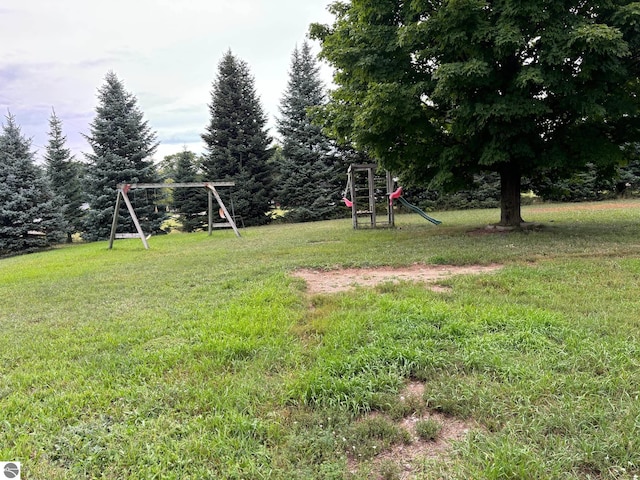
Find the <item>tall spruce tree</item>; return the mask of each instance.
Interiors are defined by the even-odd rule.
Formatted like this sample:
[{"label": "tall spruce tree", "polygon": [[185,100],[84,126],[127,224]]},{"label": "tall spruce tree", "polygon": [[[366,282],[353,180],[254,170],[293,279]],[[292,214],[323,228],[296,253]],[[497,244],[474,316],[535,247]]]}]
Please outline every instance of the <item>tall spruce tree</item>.
[{"label": "tall spruce tree", "polygon": [[66,148],[66,138],[63,134],[61,121],[53,110],[49,122],[50,127],[49,139],[44,156],[47,175],[54,193],[60,205],[65,222],[64,228],[66,233],[67,243],[72,243],[72,234],[82,231],[84,212],[82,208],[84,201],[84,195],[81,178],[82,174],[82,165],[75,161],[70,149]]},{"label": "tall spruce tree", "polygon": [[280,115],[277,125],[283,144],[279,176],[280,182],[277,188],[277,198],[287,213],[285,218],[292,221],[311,221],[331,218],[336,216],[340,209],[338,202],[345,172],[345,167],[336,154],[336,150],[322,131],[321,126],[312,123],[310,109],[325,104],[324,86],[319,75],[319,67],[306,40],[301,48],[295,48],[292,56],[288,85],[280,104]]},{"label": "tall spruce tree", "polygon": [[224,200],[234,202],[236,214],[242,216],[245,225],[260,225],[268,222],[269,218],[266,214],[271,207],[272,187],[272,170],[269,160],[272,153],[271,140],[265,127],[267,121],[254,87],[254,80],[246,63],[228,51],[219,63],[217,76],[213,85],[212,100],[209,106],[210,122],[202,136],[206,146],[202,167],[206,180],[221,180],[234,181],[236,185],[231,192],[222,192]]},{"label": "tall spruce tree", "polygon": [[[89,208],[83,236],[90,241],[105,239],[109,236],[116,197],[116,186],[121,183],[154,183],[160,180],[156,167],[151,158],[158,146],[155,133],[151,130],[138,105],[136,97],[125,90],[124,85],[112,71],[105,76],[105,82],[98,90],[99,103],[96,109],[96,117],[90,125],[90,135],[85,136],[92,149],[92,153],[86,154],[89,164],[87,170],[87,192],[89,200]],[[166,215],[164,209],[156,207],[160,202],[161,192],[150,190],[140,190],[133,193],[130,198],[144,231],[148,233],[161,233],[161,225]],[[126,208],[122,207],[119,217],[119,229],[126,231],[133,231],[133,225]]]},{"label": "tall spruce tree", "polygon": [[[173,206],[175,210],[179,215],[179,220],[182,226],[182,230],[186,232],[192,232],[205,227],[207,223],[207,216],[201,214],[207,210],[207,193],[204,189],[188,188],[179,188],[174,190],[173,195]],[[198,171],[198,164],[196,154],[186,149],[175,155],[174,180],[177,183],[202,182],[202,178]]]},{"label": "tall spruce tree", "polygon": [[34,251],[49,246],[62,238],[63,218],[57,207],[54,194],[43,172],[34,162],[30,141],[24,137],[13,116],[8,114],[0,136],[0,256],[13,253]]}]

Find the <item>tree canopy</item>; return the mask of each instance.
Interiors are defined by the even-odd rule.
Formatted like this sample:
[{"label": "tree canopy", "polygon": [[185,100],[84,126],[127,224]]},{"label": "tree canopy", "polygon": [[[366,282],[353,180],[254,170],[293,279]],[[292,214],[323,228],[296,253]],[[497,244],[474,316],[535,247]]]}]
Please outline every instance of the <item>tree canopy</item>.
[{"label": "tree canopy", "polygon": [[[107,239],[110,233],[113,210],[115,205],[117,185],[121,183],[154,183],[159,181],[159,175],[151,157],[156,150],[158,144],[155,133],[151,129],[146,121],[134,95],[126,91],[123,84],[113,72],[108,72],[105,78],[105,82],[98,90],[99,103],[96,109],[96,116],[90,125],[90,133],[86,138],[92,149],[92,153],[85,154],[89,162],[87,169],[87,193],[90,205],[84,236],[89,240]],[[156,233],[161,231],[161,224],[165,216],[164,211],[156,208],[159,192],[149,191],[141,195],[133,195],[132,200],[133,206],[145,232]],[[119,216],[120,228],[133,230],[130,216],[124,208]]]},{"label": "tree canopy", "polygon": [[336,70],[334,80],[337,86],[323,114],[326,129],[338,140],[365,150],[387,168],[448,189],[461,188],[481,170],[500,173],[501,185],[501,224],[515,226],[521,224],[520,201],[521,178],[544,172],[566,177],[589,163],[606,170],[624,160],[624,147],[639,140],[638,108],[640,25],[640,3],[617,0],[570,0],[558,3],[547,0],[451,0],[447,1],[355,0],[349,3],[335,1],[330,8],[335,17],[333,25],[311,25],[311,36],[322,41],[322,55]]}]

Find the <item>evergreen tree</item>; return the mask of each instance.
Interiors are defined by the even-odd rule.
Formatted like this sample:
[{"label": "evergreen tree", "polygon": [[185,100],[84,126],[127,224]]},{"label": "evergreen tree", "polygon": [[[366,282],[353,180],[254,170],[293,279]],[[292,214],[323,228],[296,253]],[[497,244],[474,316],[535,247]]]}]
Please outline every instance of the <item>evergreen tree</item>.
[{"label": "evergreen tree", "polygon": [[[186,232],[191,232],[206,227],[207,223],[208,217],[201,212],[207,212],[208,198],[207,193],[205,189],[187,188],[174,189],[173,196],[173,204],[175,211],[179,213],[179,220],[182,225],[182,230]],[[198,173],[197,160],[196,154],[186,149],[175,155],[174,181],[177,183],[185,183],[202,181],[201,175]]]},{"label": "evergreen tree", "polygon": [[265,127],[267,121],[255,91],[254,80],[246,63],[228,51],[219,64],[217,77],[213,85],[211,104],[209,106],[210,122],[201,138],[205,141],[206,151],[203,161],[203,172],[206,180],[217,180],[234,181],[236,185],[232,192],[220,192],[225,203],[231,200],[235,203],[235,212],[243,217],[245,225],[259,225],[267,223],[269,219],[265,213],[269,210],[272,193],[272,170],[269,162],[272,152],[270,146],[271,140]]},{"label": "evergreen tree", "polygon": [[47,175],[54,193],[60,205],[65,222],[65,230],[68,244],[72,242],[72,234],[81,231],[84,214],[82,207],[84,200],[84,195],[81,180],[82,167],[79,162],[75,162],[71,152],[66,146],[66,138],[62,132],[62,123],[53,110],[49,123],[50,127],[49,138],[44,157]]},{"label": "evergreen tree", "polygon": [[616,183],[615,179],[620,173],[613,173],[608,169],[601,171],[596,164],[588,163],[581,169],[568,178],[553,171],[544,172],[532,178],[532,189],[535,194],[541,197],[546,201],[572,202],[595,201],[608,199],[614,197],[616,192]]},{"label": "evergreen tree", "polygon": [[19,252],[28,252],[49,246],[61,239],[63,219],[57,208],[55,197],[43,172],[34,162],[34,156],[30,149],[30,141],[24,137],[13,116],[10,114],[6,117],[7,123],[2,125],[2,132],[0,136],[0,255]]},{"label": "evergreen tree", "polygon": [[[84,237],[91,241],[108,238],[110,232],[117,187],[119,183],[154,183],[160,180],[157,170],[151,158],[157,148],[156,135],[150,128],[137,104],[137,98],[125,90],[124,85],[112,71],[106,75],[104,85],[98,89],[99,104],[96,109],[96,117],[90,125],[90,135],[86,136],[93,152],[86,155],[89,162],[87,174],[87,192],[90,206],[85,227]],[[164,209],[157,209],[161,194],[153,190],[133,191],[130,198],[145,233],[159,233],[165,216]],[[125,231],[134,231],[134,226],[124,205],[119,216],[119,229]]]},{"label": "evergreen tree", "polygon": [[277,197],[283,208],[288,211],[285,218],[294,221],[310,221],[326,219],[334,217],[342,210],[338,202],[346,169],[335,153],[335,149],[322,131],[321,126],[312,123],[309,110],[325,103],[324,87],[319,75],[319,67],[307,41],[300,49],[296,47],[293,53],[287,88],[281,101],[280,114],[277,125],[283,142],[282,161],[279,166],[280,180],[277,190]]},{"label": "evergreen tree", "polygon": [[625,165],[619,169],[619,176],[616,185],[616,193],[620,196],[626,197],[631,196],[640,196],[640,160],[634,158],[629,161],[627,165]]}]

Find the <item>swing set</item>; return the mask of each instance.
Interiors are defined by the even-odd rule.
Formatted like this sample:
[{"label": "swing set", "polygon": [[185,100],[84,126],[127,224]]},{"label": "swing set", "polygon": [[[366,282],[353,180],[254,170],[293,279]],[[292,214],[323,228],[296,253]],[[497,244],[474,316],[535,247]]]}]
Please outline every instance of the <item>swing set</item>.
[{"label": "swing set", "polygon": [[[145,236],[132,204],[128,196],[128,192],[133,190],[140,189],[179,188],[206,188],[208,195],[208,234],[211,235],[214,226],[213,219],[213,198],[215,198],[219,206],[220,217],[227,219],[225,224],[216,224],[216,227],[223,226],[232,228],[237,237],[241,236],[236,225],[234,218],[228,211],[219,194],[216,188],[236,186],[234,182],[191,182],[187,183],[147,183],[117,184],[117,197],[113,217],[108,249],[113,249],[113,243],[116,238],[140,238],[145,248],[149,250],[148,240],[149,236]],[[121,205],[121,201],[124,201],[136,229],[136,233],[116,233],[118,224],[119,210]]]}]

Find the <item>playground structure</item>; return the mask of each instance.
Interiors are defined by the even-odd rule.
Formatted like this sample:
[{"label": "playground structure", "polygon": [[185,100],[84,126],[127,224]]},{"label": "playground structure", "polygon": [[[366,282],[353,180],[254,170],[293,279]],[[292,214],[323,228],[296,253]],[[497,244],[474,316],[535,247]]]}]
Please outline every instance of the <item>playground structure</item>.
[{"label": "playground structure", "polygon": [[[371,163],[369,164],[350,164],[347,173],[347,184],[343,200],[347,207],[351,207],[353,225],[354,229],[363,228],[394,227],[394,213],[387,199],[393,188],[394,182],[390,172],[386,171],[384,177],[376,174],[377,164]],[[346,198],[346,192],[350,192],[351,200]]]},{"label": "playground structure", "polygon": [[[237,237],[240,237],[234,218],[227,209],[216,189],[222,187],[231,187],[235,186],[235,182],[193,182],[191,183],[155,183],[117,184],[117,197],[113,217],[109,243],[109,249],[113,249],[113,243],[116,238],[140,238],[145,248],[149,249],[148,241],[149,236],[145,236],[132,204],[128,196],[129,191],[137,189],[185,188],[203,188],[207,189],[208,195],[208,234],[211,235],[214,226],[213,219],[213,198],[215,198],[219,206],[220,216],[226,218],[226,223],[222,224],[218,224],[215,226],[227,226],[232,228]],[[121,201],[123,199],[136,229],[136,233],[127,232],[125,233],[117,233],[118,220]]]},{"label": "playground structure", "polygon": [[[418,207],[410,203],[402,197],[402,186],[394,190],[395,181],[389,171],[385,171],[385,176],[376,175],[377,164],[371,163],[369,164],[353,164],[349,166],[347,173],[347,185],[344,192],[343,200],[346,206],[351,208],[353,226],[354,230],[360,228],[395,227],[395,221],[393,203],[397,199],[401,204],[413,211],[437,226],[441,222],[431,217]],[[351,195],[351,201],[346,196],[347,192]]]}]

